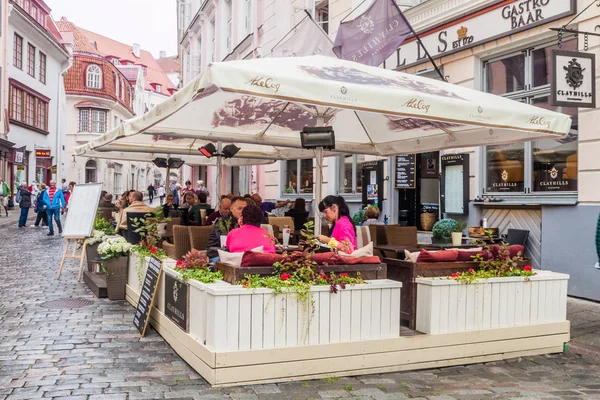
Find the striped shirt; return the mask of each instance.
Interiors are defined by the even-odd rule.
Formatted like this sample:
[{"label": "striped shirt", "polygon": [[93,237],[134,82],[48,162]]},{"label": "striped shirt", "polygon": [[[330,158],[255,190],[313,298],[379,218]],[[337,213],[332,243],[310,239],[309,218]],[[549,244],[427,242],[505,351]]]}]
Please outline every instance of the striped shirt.
[{"label": "striped shirt", "polygon": [[52,205],[53,198],[57,189],[56,187],[52,188],[49,188],[48,191],[50,205]]}]

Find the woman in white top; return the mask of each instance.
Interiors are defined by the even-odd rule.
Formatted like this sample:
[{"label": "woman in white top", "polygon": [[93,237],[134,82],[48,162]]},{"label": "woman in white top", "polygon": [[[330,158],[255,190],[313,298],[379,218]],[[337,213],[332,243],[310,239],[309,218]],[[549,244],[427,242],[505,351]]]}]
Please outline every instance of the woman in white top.
[{"label": "woman in white top", "polygon": [[157,191],[158,196],[160,200],[160,205],[163,205],[165,197],[165,190],[164,185],[160,185]]}]

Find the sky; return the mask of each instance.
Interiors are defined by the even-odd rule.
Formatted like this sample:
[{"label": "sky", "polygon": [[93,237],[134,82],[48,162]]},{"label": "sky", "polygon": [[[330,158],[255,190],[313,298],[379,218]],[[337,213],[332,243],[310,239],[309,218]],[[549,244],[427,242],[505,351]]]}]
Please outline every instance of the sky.
[{"label": "sky", "polygon": [[57,21],[63,16],[79,27],[127,44],[139,43],[142,50],[150,51],[155,58],[159,58],[159,51],[164,50],[168,56],[177,54],[177,29],[176,0],[45,0],[46,4],[52,9],[52,17]]}]

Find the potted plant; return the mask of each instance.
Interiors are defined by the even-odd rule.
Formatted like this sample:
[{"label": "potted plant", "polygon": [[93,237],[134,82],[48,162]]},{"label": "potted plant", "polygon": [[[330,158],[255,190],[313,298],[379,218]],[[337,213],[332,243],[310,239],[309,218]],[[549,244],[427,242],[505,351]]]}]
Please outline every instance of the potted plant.
[{"label": "potted plant", "polygon": [[96,217],[94,221],[92,236],[85,240],[86,246],[86,256],[88,267],[88,271],[93,272],[92,261],[99,256],[97,249],[99,245],[104,239],[108,235],[114,235],[115,233],[113,226],[105,219],[100,217]]},{"label": "potted plant", "polygon": [[452,241],[452,245],[456,246],[460,246],[462,244],[462,240],[463,232],[467,227],[467,223],[462,221],[457,221],[456,225],[453,232],[451,233]]},{"label": "potted plant", "polygon": [[434,225],[432,231],[432,243],[436,244],[437,243],[443,244],[447,243],[451,243],[452,232],[456,230],[457,222],[453,219],[447,218],[437,221]]},{"label": "potted plant", "polygon": [[104,261],[103,269],[106,275],[107,295],[110,300],[121,300],[125,299],[125,287],[127,282],[128,264],[128,257],[133,246],[120,236],[113,238],[109,238],[102,242],[98,247],[98,253]]}]

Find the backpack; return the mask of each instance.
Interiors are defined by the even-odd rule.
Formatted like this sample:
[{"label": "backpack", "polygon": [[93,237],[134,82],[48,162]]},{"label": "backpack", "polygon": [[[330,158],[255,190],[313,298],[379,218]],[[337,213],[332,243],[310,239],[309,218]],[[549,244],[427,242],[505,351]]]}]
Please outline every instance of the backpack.
[{"label": "backpack", "polygon": [[21,195],[21,191],[19,190],[18,190],[16,195],[15,200],[17,203],[20,203],[22,199]]}]

